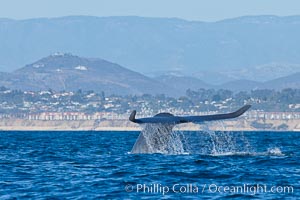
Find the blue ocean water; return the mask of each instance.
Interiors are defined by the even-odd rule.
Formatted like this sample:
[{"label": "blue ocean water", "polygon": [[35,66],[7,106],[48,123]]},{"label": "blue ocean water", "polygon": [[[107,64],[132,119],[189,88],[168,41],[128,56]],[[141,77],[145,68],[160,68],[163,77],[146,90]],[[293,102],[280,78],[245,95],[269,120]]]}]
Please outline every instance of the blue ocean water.
[{"label": "blue ocean water", "polygon": [[98,132],[94,131],[80,132],[36,132],[21,132],[9,131],[0,133],[0,199],[154,199],[179,199],[183,198],[192,199],[206,198],[211,199],[227,198],[248,199],[300,199],[300,147],[299,132],[180,132],[184,146],[184,151],[178,154],[134,154],[130,153],[139,132]]}]

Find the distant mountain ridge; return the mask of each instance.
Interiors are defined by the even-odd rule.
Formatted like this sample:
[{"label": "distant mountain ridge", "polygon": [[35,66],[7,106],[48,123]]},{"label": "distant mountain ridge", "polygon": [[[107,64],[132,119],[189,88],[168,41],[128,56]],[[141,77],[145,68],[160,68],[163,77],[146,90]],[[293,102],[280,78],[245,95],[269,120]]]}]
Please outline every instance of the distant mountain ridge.
[{"label": "distant mountain ridge", "polygon": [[[216,81],[213,75],[205,80],[201,77],[197,77],[211,84],[217,83],[224,83],[231,80],[246,79],[254,81],[267,81],[271,79],[262,80],[263,77],[279,78],[276,73],[282,69],[291,69],[290,66],[296,66],[284,76],[299,72],[300,58],[300,25],[300,16],[279,17],[275,16],[248,16],[214,22],[205,22],[189,21],[173,18],[114,17],[69,16],[58,18],[46,18],[23,20],[0,19],[0,71],[13,71],[28,63],[55,52],[69,52],[86,57],[99,57],[111,60],[134,71],[145,73],[163,70],[168,71],[176,70],[181,71],[189,76],[201,74],[206,71],[212,74],[216,74]],[[255,67],[262,66],[267,67],[275,63],[272,71],[260,70],[261,75],[259,80],[249,72],[255,71]],[[248,73],[243,73],[243,69],[247,69]]]}]

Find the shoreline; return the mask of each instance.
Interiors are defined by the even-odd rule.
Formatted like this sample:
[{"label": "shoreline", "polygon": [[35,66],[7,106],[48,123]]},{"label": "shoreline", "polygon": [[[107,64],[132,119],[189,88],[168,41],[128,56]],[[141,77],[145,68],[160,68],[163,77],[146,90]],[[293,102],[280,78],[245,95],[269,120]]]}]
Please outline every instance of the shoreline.
[{"label": "shoreline", "polygon": [[[71,121],[67,120],[55,121],[37,120],[19,119],[1,119],[0,124],[0,131],[141,131],[142,127],[127,120],[104,120],[100,121],[94,120],[85,120]],[[191,123],[175,125],[174,130],[177,131],[199,131],[203,130],[222,131],[291,131],[300,132],[300,120],[263,120],[265,121],[257,120],[250,120],[241,118],[243,119],[212,122],[205,124],[195,124]],[[254,128],[254,125],[259,126]]]}]

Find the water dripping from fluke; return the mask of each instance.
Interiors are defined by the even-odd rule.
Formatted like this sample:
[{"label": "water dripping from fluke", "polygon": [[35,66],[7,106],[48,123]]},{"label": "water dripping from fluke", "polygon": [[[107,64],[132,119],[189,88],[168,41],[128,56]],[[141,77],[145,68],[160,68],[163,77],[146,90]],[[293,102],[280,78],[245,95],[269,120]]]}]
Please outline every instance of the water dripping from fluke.
[{"label": "water dripping from fluke", "polygon": [[[204,153],[214,156],[226,156],[237,155],[241,156],[246,155],[250,155],[254,152],[247,138],[242,131],[237,132],[227,131],[216,131],[210,130],[208,126],[204,124],[202,134],[207,135],[208,139],[208,151]],[[219,122],[219,127],[223,127],[224,129],[224,124]]]},{"label": "water dripping from fluke", "polygon": [[214,155],[226,155],[226,153],[244,152],[249,153],[249,144],[243,134],[238,135],[234,135],[230,133],[226,132],[217,132],[207,129],[203,131],[195,132],[191,132],[173,131],[174,125],[170,124],[169,125],[155,124],[145,124],[143,128],[130,153],[137,154],[154,154],[154,153],[175,155],[184,154],[191,154]]},{"label": "water dripping from fluke", "polygon": [[197,154],[207,156],[282,156],[284,155],[278,147],[268,149],[264,152],[259,152],[254,149],[242,131],[238,132],[224,131],[216,131],[210,130],[208,126],[204,124],[201,131],[187,132],[189,131],[174,131],[172,127],[176,126],[172,124],[167,125],[165,124],[146,124],[142,126],[142,130],[131,151],[130,154],[155,154],[178,155],[184,155]]},{"label": "water dripping from fluke", "polygon": [[144,125],[142,130],[137,140],[134,145],[132,150],[131,153],[151,153],[170,154],[172,155],[185,154],[187,153],[184,148],[184,135],[178,132],[175,132],[171,129],[173,129],[173,125],[149,124],[145,125]]}]

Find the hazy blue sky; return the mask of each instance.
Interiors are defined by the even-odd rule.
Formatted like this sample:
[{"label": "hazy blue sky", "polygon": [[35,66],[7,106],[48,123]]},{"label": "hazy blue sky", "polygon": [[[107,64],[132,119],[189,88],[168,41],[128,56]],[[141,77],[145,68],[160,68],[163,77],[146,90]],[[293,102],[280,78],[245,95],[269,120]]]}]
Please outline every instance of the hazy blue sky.
[{"label": "hazy blue sky", "polygon": [[173,17],[182,18],[190,20],[212,21],[246,15],[265,15],[269,14],[282,16],[289,15],[300,15],[300,0],[0,0],[0,18],[6,18],[23,19],[41,17],[56,17],[70,15],[82,15],[105,16],[115,16],[132,15],[152,17]]}]

